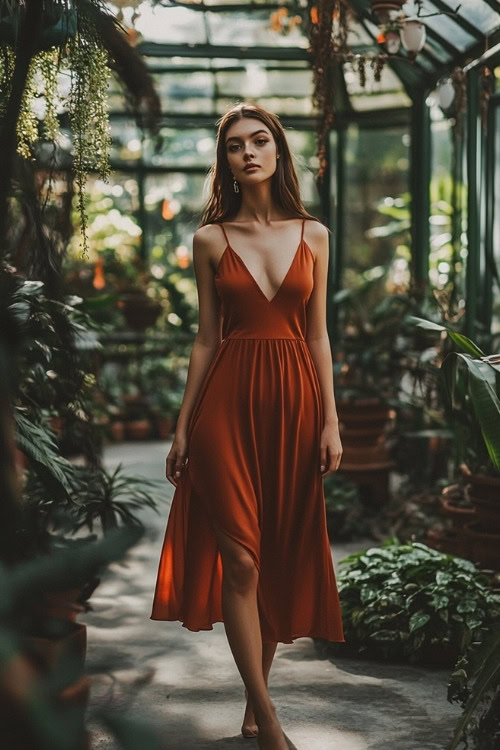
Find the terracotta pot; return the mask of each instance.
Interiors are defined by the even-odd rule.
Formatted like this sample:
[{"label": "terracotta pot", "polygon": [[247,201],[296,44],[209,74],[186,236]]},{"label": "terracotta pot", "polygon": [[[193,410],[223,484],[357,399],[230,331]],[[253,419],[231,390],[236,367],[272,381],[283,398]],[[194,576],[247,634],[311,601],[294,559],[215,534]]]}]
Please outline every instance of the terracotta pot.
[{"label": "terracotta pot", "polygon": [[500,533],[500,477],[468,473],[465,468],[462,472],[466,475],[468,482],[467,488],[470,499],[476,509],[476,521],[484,528],[492,530]]},{"label": "terracotta pot", "polygon": [[173,418],[167,417],[156,417],[156,423],[157,431],[159,438],[163,440],[167,440],[171,436],[173,428],[174,422]]},{"label": "terracotta pot", "polygon": [[126,438],[130,440],[144,440],[150,437],[152,429],[151,422],[147,419],[142,419],[138,420],[132,420],[125,423]]},{"label": "terracotta pot", "polygon": [[486,530],[477,523],[468,524],[464,527],[464,531],[468,537],[470,549],[470,558],[481,565],[494,570],[500,570],[500,533]]},{"label": "terracotta pot", "polygon": [[113,421],[109,426],[109,431],[114,441],[123,441],[125,436],[125,425],[123,421]]},{"label": "terracotta pot", "polygon": [[131,294],[123,295],[122,299],[118,300],[117,305],[121,310],[125,318],[128,325],[131,329],[141,331],[155,324],[162,310],[161,304],[151,299],[144,294]]},{"label": "terracotta pot", "polygon": [[76,602],[81,592],[81,587],[58,591],[45,591],[42,601],[36,608],[36,612],[40,616],[55,618],[75,623],[77,615],[85,610],[85,606]]},{"label": "terracotta pot", "polygon": [[430,547],[440,552],[468,559],[470,559],[470,551],[469,536],[464,530],[430,529],[427,534],[425,543]]},{"label": "terracotta pot", "polygon": [[343,446],[352,445],[357,446],[373,446],[380,442],[385,432],[386,427],[391,417],[391,409],[377,399],[360,398],[353,401],[341,401],[337,402],[340,432],[342,439]]},{"label": "terracotta pot", "polygon": [[452,499],[448,498],[444,495],[441,495],[440,500],[441,509],[444,516],[449,517],[451,520],[454,528],[458,530],[462,529],[466,524],[475,520],[476,516],[476,508],[467,508],[454,505]]}]

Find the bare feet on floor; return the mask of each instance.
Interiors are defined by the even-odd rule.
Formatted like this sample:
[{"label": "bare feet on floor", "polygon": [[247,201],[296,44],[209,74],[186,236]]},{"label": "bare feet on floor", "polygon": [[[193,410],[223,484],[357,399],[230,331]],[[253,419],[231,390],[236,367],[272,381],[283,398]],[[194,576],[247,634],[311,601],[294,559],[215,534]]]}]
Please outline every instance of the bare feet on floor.
[{"label": "bare feet on floor", "polygon": [[273,705],[272,707],[274,715],[262,721],[257,720],[258,732],[257,737],[259,750],[288,750],[288,745]]},{"label": "bare feet on floor", "polygon": [[244,737],[252,738],[257,737],[258,733],[258,727],[255,720],[255,717],[251,701],[248,700],[248,692],[245,688],[245,695],[247,702],[242,726],[241,731]]}]

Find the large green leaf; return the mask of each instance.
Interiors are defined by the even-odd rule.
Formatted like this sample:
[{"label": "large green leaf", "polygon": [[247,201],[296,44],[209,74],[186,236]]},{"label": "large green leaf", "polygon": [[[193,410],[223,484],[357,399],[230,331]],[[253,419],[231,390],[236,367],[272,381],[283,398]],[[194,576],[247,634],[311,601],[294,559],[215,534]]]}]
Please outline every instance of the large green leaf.
[{"label": "large green leaf", "polygon": [[455,393],[457,378],[460,382],[460,376],[459,365],[465,366],[468,374],[468,389],[487,450],[494,467],[500,474],[500,401],[495,390],[495,371],[488,363],[476,360],[467,354],[456,352],[450,352],[442,363],[446,384],[452,406],[456,406]]},{"label": "large green leaf", "polygon": [[426,330],[442,331],[446,331],[447,333],[457,346],[464,352],[477,357],[485,356],[483,351],[470,339],[464,335],[446,326],[414,316],[406,316],[405,322],[414,324]]},{"label": "large green leaf", "polygon": [[462,738],[463,733],[470,721],[479,703],[484,697],[491,687],[497,685],[500,679],[500,630],[497,628],[473,655],[475,673],[469,676],[477,676],[463,713],[456,726],[455,732],[446,750],[455,750]]}]

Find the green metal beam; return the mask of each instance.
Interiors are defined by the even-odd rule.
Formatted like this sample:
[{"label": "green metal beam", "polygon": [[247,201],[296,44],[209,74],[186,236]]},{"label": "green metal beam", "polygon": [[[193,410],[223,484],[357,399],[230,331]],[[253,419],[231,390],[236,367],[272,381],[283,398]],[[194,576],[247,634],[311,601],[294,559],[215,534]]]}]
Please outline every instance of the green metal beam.
[{"label": "green metal beam", "polygon": [[338,307],[331,302],[333,295],[342,288],[342,274],[346,259],[345,254],[345,232],[346,200],[346,162],[347,128],[339,128],[337,132],[335,191],[336,204],[334,208],[335,221],[333,246],[331,250],[331,264],[328,284],[329,290],[329,335],[335,341],[337,337],[338,321]]},{"label": "green metal beam", "polygon": [[467,336],[474,337],[476,330],[476,325],[480,271],[480,193],[481,135],[479,117],[479,78],[477,69],[468,71],[467,78],[468,104],[467,115],[467,169],[468,195],[467,199],[468,221],[467,231],[468,239],[468,249],[466,271],[466,299],[465,332]]},{"label": "green metal beam", "polygon": [[285,47],[257,46],[222,45],[200,44],[172,44],[149,42],[141,42],[136,48],[140,54],[149,57],[173,57],[194,58],[198,57],[205,58],[257,59],[272,60],[312,60],[312,53],[303,48]]},{"label": "green metal beam", "polygon": [[431,156],[431,140],[430,111],[426,101],[428,94],[428,89],[421,89],[414,94],[411,128],[410,164],[411,223],[412,253],[412,275],[417,294],[422,295],[428,283],[429,227],[430,202]]},{"label": "green metal beam", "polygon": [[494,242],[495,200],[495,171],[500,156],[495,153],[496,149],[495,142],[496,106],[490,101],[488,113],[486,145],[485,178],[486,195],[485,216],[485,259],[486,273],[484,274],[482,300],[483,298],[483,311],[482,318],[486,331],[491,332],[492,323],[493,293],[493,286],[496,285],[498,290],[498,270],[496,262]]}]

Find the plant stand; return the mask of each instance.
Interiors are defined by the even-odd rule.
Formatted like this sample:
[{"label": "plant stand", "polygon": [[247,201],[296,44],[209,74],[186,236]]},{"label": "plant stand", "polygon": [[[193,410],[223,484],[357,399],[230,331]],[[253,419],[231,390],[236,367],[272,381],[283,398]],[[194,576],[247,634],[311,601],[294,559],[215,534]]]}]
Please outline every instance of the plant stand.
[{"label": "plant stand", "polygon": [[360,490],[360,496],[363,501],[376,506],[380,506],[386,503],[390,500],[389,484],[389,474],[396,464],[390,461],[370,463],[364,463],[360,462],[350,463],[342,459],[338,471],[341,475],[357,484]]}]

